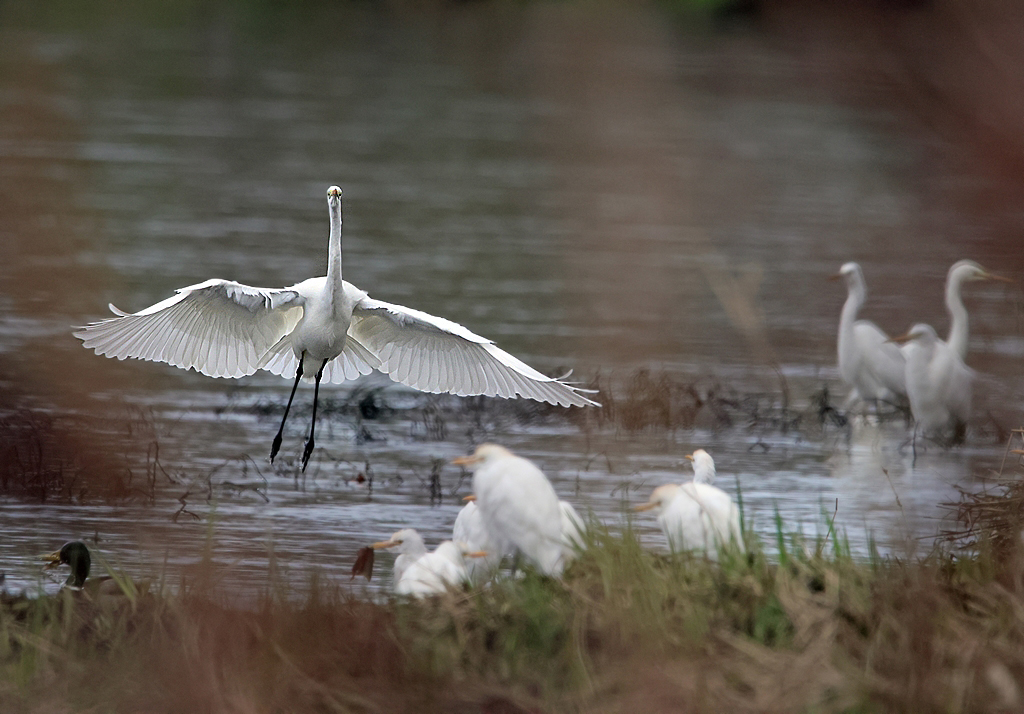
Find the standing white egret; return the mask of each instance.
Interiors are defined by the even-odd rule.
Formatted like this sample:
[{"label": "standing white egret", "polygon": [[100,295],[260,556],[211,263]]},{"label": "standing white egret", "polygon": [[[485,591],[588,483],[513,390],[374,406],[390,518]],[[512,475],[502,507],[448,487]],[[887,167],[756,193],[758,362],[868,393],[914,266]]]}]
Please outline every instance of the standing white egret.
[{"label": "standing white egret", "polygon": [[[468,562],[467,567],[475,582],[494,573],[500,560],[500,554],[475,504],[476,496],[471,494],[464,499],[469,502],[458,514],[453,531],[453,540],[465,542],[473,549],[484,550],[494,554],[494,557],[476,559]],[[564,566],[569,564],[576,556],[577,550],[585,546],[584,530],[585,526],[583,520],[573,506],[568,501],[558,500],[561,522],[562,557]]]},{"label": "standing white egret", "polygon": [[497,570],[502,556],[502,552],[493,541],[474,500],[469,500],[457,515],[453,528],[453,541],[464,544],[472,551],[481,551],[488,552],[487,556],[470,559],[466,563],[466,567],[472,582],[477,583],[482,582],[492,576]]},{"label": "standing white egret", "polygon": [[384,549],[398,553],[393,566],[393,582],[396,587],[404,573],[411,565],[428,552],[420,534],[415,529],[407,528],[395,532],[389,540],[372,544],[373,549]]},{"label": "standing white egret", "polygon": [[961,293],[963,283],[971,281],[988,280],[994,280],[1011,283],[1011,279],[989,273],[976,262],[969,260],[960,260],[952,265],[948,272],[945,289],[945,303],[951,319],[950,330],[946,343],[958,354],[961,360],[966,360],[969,337],[969,322],[967,310],[963,302]]},{"label": "standing white egret", "polygon": [[705,450],[699,449],[685,457],[694,463],[694,477],[692,481],[682,484],[667,484],[654,489],[648,502],[635,507],[636,511],[656,510],[658,522],[673,551],[694,550],[703,551],[708,557],[717,558],[718,549],[733,544],[743,549],[743,542],[738,508],[729,495],[711,484],[715,477],[716,471],[713,459]]},{"label": "standing white egret", "polygon": [[564,565],[562,555],[562,516],[557,495],[544,473],[530,461],[515,455],[503,447],[493,444],[479,445],[473,455],[455,459],[453,463],[473,468],[473,489],[480,514],[495,544],[504,552],[514,549],[535,564],[542,573],[554,576],[560,575]]},{"label": "standing white egret", "polygon": [[841,378],[852,389],[846,401],[847,408],[858,398],[866,402],[886,401],[895,403],[906,395],[905,376],[905,359],[899,348],[890,342],[888,336],[870,320],[857,320],[857,314],[866,300],[866,285],[861,267],[856,262],[846,262],[834,279],[844,278],[848,291],[848,297],[842,309],[837,341],[838,367]]},{"label": "standing white egret", "polygon": [[957,444],[963,440],[971,410],[973,374],[953,347],[940,339],[930,325],[920,323],[913,326],[909,332],[892,340],[898,343],[905,343],[907,356],[906,379],[911,410],[916,423],[915,430],[920,429],[922,435]]},{"label": "standing white egret", "polygon": [[216,278],[178,290],[176,295],[132,315],[109,305],[117,317],[96,322],[74,332],[84,346],[109,357],[159,361],[214,377],[243,377],[262,369],[295,379],[282,422],[271,449],[271,462],[280,448],[284,424],[300,379],[314,377],[313,416],[301,463],[304,470],[314,446],[314,433],[319,385],[323,378],[338,384],[376,369],[398,382],[425,392],[528,398],[564,406],[596,405],[581,389],[541,373],[457,323],[410,308],[375,300],[342,278],[342,190],[334,185],[327,191],[330,219],[329,253],[326,277],[311,278],[284,289],[252,287]]}]

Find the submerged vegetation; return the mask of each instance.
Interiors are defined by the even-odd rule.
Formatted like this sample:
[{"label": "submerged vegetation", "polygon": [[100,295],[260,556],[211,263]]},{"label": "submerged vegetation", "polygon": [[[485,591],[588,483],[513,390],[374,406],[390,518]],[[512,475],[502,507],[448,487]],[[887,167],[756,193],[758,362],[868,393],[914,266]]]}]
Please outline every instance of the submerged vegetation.
[{"label": "submerged vegetation", "polygon": [[779,519],[770,549],[747,532],[748,553],[725,552],[717,562],[684,554],[659,554],[643,547],[629,521],[618,531],[592,522],[585,548],[560,581],[529,572],[470,592],[453,591],[436,599],[371,601],[353,596],[346,586],[314,576],[301,592],[273,584],[257,604],[234,603],[202,576],[171,593],[165,585],[143,594],[125,584],[126,596],[103,601],[69,592],[35,600],[5,595],[0,608],[0,703],[4,712],[96,711],[199,712],[527,712],[810,711],[821,712],[1018,710],[1022,703],[1018,682],[1024,670],[1024,553],[1019,546],[975,549],[970,553],[941,549],[916,560],[879,557],[857,561],[827,516],[824,535],[814,541],[787,532]]}]

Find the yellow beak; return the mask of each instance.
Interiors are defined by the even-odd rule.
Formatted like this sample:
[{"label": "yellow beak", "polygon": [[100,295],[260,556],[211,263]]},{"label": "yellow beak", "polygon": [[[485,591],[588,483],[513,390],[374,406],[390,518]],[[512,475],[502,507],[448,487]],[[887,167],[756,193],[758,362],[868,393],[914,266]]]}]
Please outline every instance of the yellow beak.
[{"label": "yellow beak", "polygon": [[656,502],[648,502],[633,507],[633,511],[640,512],[650,510],[654,508],[658,505]]},{"label": "yellow beak", "polygon": [[912,340],[915,337],[909,333],[904,334],[899,336],[893,337],[888,340],[889,343],[903,344]]},{"label": "yellow beak", "polygon": [[39,560],[46,562],[45,568],[52,568],[60,566],[60,553],[58,551],[52,553],[38,556]]},{"label": "yellow beak", "polygon": [[692,461],[694,460],[694,458],[693,454],[686,454],[685,457],[687,460]]},{"label": "yellow beak", "polygon": [[475,494],[471,494],[466,496],[461,500],[468,502],[474,502],[478,499],[475,495]]},{"label": "yellow beak", "polygon": [[464,557],[474,558],[485,557],[490,554],[486,551],[476,551],[474,552],[464,553]]},{"label": "yellow beak", "polygon": [[480,462],[479,457],[474,456],[464,456],[453,459],[451,463],[457,465],[467,466],[471,466],[476,464]]},{"label": "yellow beak", "polygon": [[383,549],[388,548],[399,545],[404,541],[398,540],[389,540],[387,541],[379,542],[371,544],[371,548],[376,549]]}]

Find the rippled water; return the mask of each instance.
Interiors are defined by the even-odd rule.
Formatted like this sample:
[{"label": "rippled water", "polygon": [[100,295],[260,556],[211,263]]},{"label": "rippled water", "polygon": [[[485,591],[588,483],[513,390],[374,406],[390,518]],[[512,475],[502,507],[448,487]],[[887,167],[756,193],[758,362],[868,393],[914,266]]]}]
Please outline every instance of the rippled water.
[{"label": "rippled water", "polygon": [[[300,391],[278,469],[264,461],[290,384],[269,374],[227,382],[148,363],[107,361],[81,349],[68,327],[105,316],[107,302],[135,311],[210,276],[278,287],[324,271],[327,185],[345,188],[345,276],[373,296],[458,320],[544,371],[572,369],[621,394],[639,369],[776,401],[781,397],[774,362],[788,383],[794,413],[809,412],[808,396],[826,384],[842,393],[834,369],[834,333],[844,292],[824,279],[848,259],[862,262],[871,292],[865,313],[893,334],[922,319],[946,330],[941,288],[948,265],[965,256],[1017,277],[1022,271],[1019,243],[992,230],[1015,219],[966,210],[954,198],[985,180],[934,165],[935,147],[898,113],[843,104],[802,83],[800,61],[760,30],[690,31],[641,12],[483,3],[417,12],[357,5],[268,12],[216,6],[207,15],[109,16],[80,23],[9,9],[0,30],[0,191],[4,201],[0,246],[0,379],[42,408],[100,420],[136,407],[160,444],[161,473],[154,502],[52,504],[0,496],[0,565],[11,589],[35,586],[41,575],[29,557],[81,536],[130,573],[164,573],[176,583],[209,551],[227,584],[248,591],[268,583],[270,560],[296,580],[315,568],[343,580],[358,547],[412,524],[433,544],[447,535],[468,486],[454,466],[442,467],[440,503],[429,495],[430,470],[486,438],[538,461],[563,497],[609,522],[623,519],[623,505],[685,471],[683,455],[702,445],[716,457],[722,487],[742,490],[747,515],[760,533],[772,532],[774,511],[812,534],[833,509],[859,553],[872,535],[886,548],[934,534],[956,483],[971,489],[1002,462],[999,430],[1018,425],[1024,351],[1019,290],[992,284],[970,285],[971,365],[981,372],[972,440],[958,450],[928,449],[913,467],[901,423],[827,430],[701,420],[692,428],[642,430],[492,409],[480,420],[446,399],[424,399],[393,385],[378,395],[386,413],[360,422],[351,410],[326,410],[309,474],[295,474],[311,391]],[[387,379],[328,389],[327,404],[345,405]],[[661,544],[652,519],[640,519],[646,538]],[[374,489],[353,482],[369,463]]]}]

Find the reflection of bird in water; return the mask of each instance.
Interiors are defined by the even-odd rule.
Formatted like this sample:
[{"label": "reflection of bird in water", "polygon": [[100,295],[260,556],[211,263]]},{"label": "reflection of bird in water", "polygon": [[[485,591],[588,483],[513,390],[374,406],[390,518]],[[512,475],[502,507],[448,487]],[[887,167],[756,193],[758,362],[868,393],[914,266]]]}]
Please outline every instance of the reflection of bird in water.
[{"label": "reflection of bird in water", "polygon": [[703,448],[686,457],[694,463],[694,481],[682,484],[666,484],[654,489],[648,502],[635,507],[636,511],[654,510],[657,515],[657,520],[673,551],[695,550],[702,551],[711,558],[717,558],[718,548],[734,544],[742,549],[743,541],[738,508],[729,495],[711,484],[716,474],[714,460]]},{"label": "reflection of bird in water", "polygon": [[384,549],[398,553],[393,566],[393,582],[396,587],[405,571],[420,558],[427,554],[427,550],[421,536],[415,529],[407,528],[395,532],[389,540],[372,544],[372,549]]},{"label": "reflection of bird in water", "polygon": [[322,378],[334,384],[379,370],[398,382],[425,392],[527,398],[564,406],[596,405],[578,388],[541,373],[457,323],[410,308],[375,300],[342,278],[342,191],[336,185],[328,190],[330,229],[327,276],[308,279],[286,289],[249,287],[232,281],[213,279],[178,290],[176,295],[132,315],[110,306],[117,317],[90,324],[74,333],[85,346],[104,356],[159,361],[214,377],[243,377],[262,369],[295,379],[282,422],[271,448],[271,462],[281,446],[283,428],[300,378],[314,379],[313,417],[302,457],[303,470],[313,449],[318,390]]},{"label": "reflection of bird in water", "polygon": [[1011,283],[1011,279],[989,273],[977,263],[969,260],[960,260],[951,267],[948,272],[945,289],[945,303],[951,319],[951,323],[947,343],[962,360],[966,360],[969,337],[969,323],[967,310],[963,302],[961,292],[963,283],[971,281],[988,280],[994,280]]},{"label": "reflection of bird in water", "polygon": [[466,566],[471,582],[478,583],[485,581],[497,571],[502,555],[501,551],[492,540],[475,501],[470,498],[458,514],[453,527],[453,540],[457,543],[461,543],[473,551],[484,551],[488,553],[486,557],[473,558],[466,562]]},{"label": "reflection of bird in water", "polygon": [[940,339],[930,325],[919,323],[903,336],[893,338],[893,342],[906,344],[906,380],[911,409],[916,423],[915,431],[919,430],[922,435],[952,444],[963,442],[971,409],[973,373],[950,345]]},{"label": "reflection of bird in water", "polygon": [[849,294],[842,310],[839,326],[837,347],[839,372],[842,379],[851,388],[846,403],[847,409],[858,399],[868,402],[882,401],[896,403],[906,395],[905,376],[905,359],[899,348],[890,342],[888,336],[870,320],[857,320],[857,315],[866,300],[866,285],[861,267],[856,262],[847,262],[833,278],[845,280]]},{"label": "reflection of bird in water", "polygon": [[109,598],[128,595],[127,590],[131,590],[135,587],[126,580],[122,583],[108,575],[89,579],[92,559],[88,548],[82,541],[73,541],[64,544],[59,550],[39,558],[47,563],[46,568],[55,568],[61,565],[68,565],[71,571],[61,588],[76,591],[82,591],[90,597]]},{"label": "reflection of bird in water", "polygon": [[563,570],[562,517],[557,495],[544,473],[535,465],[526,459],[516,456],[503,447],[493,444],[482,444],[469,456],[457,458],[452,462],[473,468],[473,490],[481,517],[493,541],[502,553],[515,550],[534,564],[544,574],[558,576]]}]

